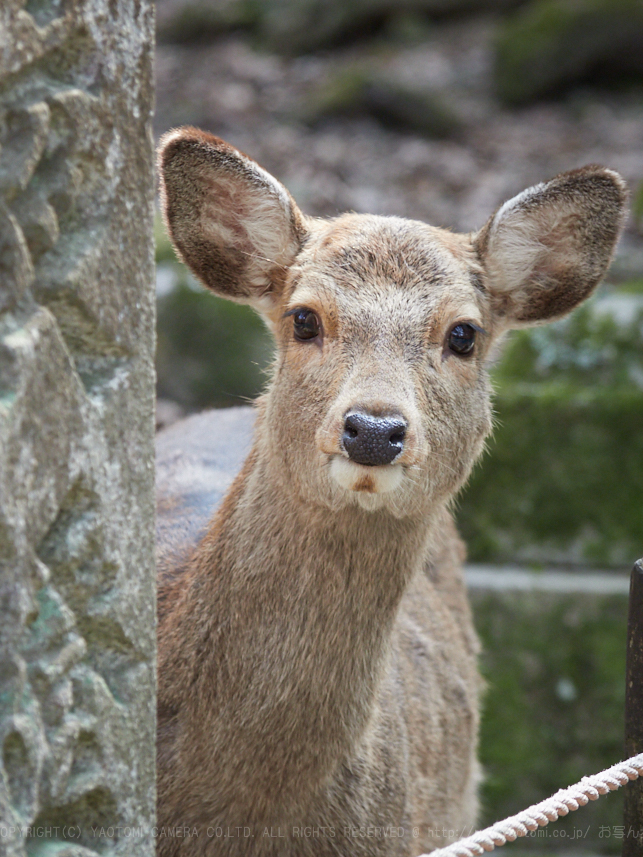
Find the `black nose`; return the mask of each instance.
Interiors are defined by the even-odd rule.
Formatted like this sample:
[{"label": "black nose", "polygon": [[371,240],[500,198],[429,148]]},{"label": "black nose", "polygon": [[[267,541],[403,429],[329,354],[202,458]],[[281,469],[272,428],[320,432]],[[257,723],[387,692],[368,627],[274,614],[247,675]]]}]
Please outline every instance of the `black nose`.
[{"label": "black nose", "polygon": [[351,460],[360,464],[372,466],[389,464],[402,452],[407,425],[406,421],[399,415],[383,417],[378,417],[362,412],[354,412],[348,414],[345,419],[344,430],[342,439],[344,448]]}]

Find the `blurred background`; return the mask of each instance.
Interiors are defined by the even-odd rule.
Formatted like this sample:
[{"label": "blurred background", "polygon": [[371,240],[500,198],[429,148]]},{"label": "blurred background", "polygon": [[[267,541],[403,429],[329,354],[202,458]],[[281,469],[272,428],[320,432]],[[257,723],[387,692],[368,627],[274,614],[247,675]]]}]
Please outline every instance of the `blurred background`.
[{"label": "blurred background", "polygon": [[[230,141],[282,180],[307,214],[332,216],[346,210],[405,216],[461,231],[477,230],[500,203],[528,186],[585,163],[598,162],[620,170],[631,187],[631,215],[608,279],[594,299],[570,318],[542,329],[513,333],[493,370],[497,431],[459,503],[456,517],[474,563],[572,571],[579,585],[566,592],[473,589],[474,610],[485,649],[483,664],[488,683],[481,753],[486,770],[483,824],[498,819],[622,757],[626,594],[619,586],[584,590],[587,574],[599,569],[616,580],[643,552],[643,2],[639,0],[192,0],[157,0],[157,135],[178,124],[196,124]],[[207,295],[176,259],[159,222],[157,245],[159,427],[197,409],[245,404],[264,388],[272,346],[261,321],[249,310]],[[559,838],[538,837],[511,850],[616,854],[622,846],[621,797],[615,794],[558,823]]]}]

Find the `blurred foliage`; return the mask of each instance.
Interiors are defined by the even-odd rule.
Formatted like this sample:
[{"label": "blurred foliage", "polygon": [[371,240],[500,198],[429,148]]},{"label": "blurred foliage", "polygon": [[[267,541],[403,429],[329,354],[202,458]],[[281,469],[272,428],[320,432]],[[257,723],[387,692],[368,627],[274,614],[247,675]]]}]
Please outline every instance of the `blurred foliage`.
[{"label": "blurred foliage", "polygon": [[570,84],[590,78],[613,78],[635,76],[640,80],[643,75],[643,3],[639,0],[533,0],[502,24],[498,33],[496,49],[496,84],[498,93],[503,100],[512,104],[519,104],[553,93]]},{"label": "blurred foliage", "polygon": [[[643,327],[643,302],[628,322],[617,322],[611,313],[599,311],[600,303],[592,302],[564,320],[548,327],[514,333],[493,373],[496,389],[496,427],[490,448],[464,492],[457,518],[472,560],[506,561],[518,558],[616,564],[629,563],[643,552]],[[634,291],[642,284],[631,284]]]},{"label": "blurred foliage", "polygon": [[[643,74],[643,2],[639,0],[453,0],[247,0],[159,0],[157,19],[159,40],[169,42],[208,41],[233,31],[243,31],[256,47],[294,56],[331,48],[371,37],[393,42],[419,42],[432,36],[434,23],[447,17],[494,13],[498,14],[495,53],[495,87],[500,99],[514,106],[556,93],[579,82],[641,81]],[[316,110],[355,105],[358,112],[365,111],[387,122],[425,132],[418,124],[425,100],[428,104],[426,124],[430,135],[447,136],[455,123],[447,102],[432,94],[411,91],[393,92],[382,77],[355,85],[349,81],[330,81],[328,94],[320,93]],[[446,124],[448,131],[439,130]]]},{"label": "blurred foliage", "polygon": [[157,21],[157,33],[159,40],[179,43],[206,41],[231,31],[240,30],[252,31],[260,25],[262,14],[262,0],[187,0],[183,2],[168,4],[159,3],[159,13]]},{"label": "blurred foliage", "polygon": [[158,4],[159,38],[166,41],[202,41],[233,30],[245,30],[257,44],[290,55],[330,48],[354,39],[384,32],[394,35],[408,34],[410,20],[414,34],[423,28],[423,21],[465,13],[512,9],[525,0],[401,0],[285,0],[170,0]]},{"label": "blurred foliage", "polygon": [[384,125],[398,130],[409,130],[435,138],[454,137],[461,129],[461,122],[444,96],[438,91],[407,85],[387,79],[377,67],[364,64],[357,64],[342,69],[312,92],[307,101],[302,119],[312,124],[331,116],[353,116],[361,114],[373,117]]},{"label": "blurred foliage", "polygon": [[[617,388],[643,390],[643,300],[631,304],[630,317],[626,322],[618,322],[611,311],[601,311],[601,304],[595,301],[582,307],[556,324],[515,332],[506,351],[495,370],[495,378],[500,391],[509,384],[518,382],[544,384],[603,386],[613,391]],[[631,287],[643,296],[642,283],[631,283]]]},{"label": "blurred foliage", "polygon": [[272,340],[261,319],[252,309],[214,296],[196,282],[184,266],[177,259],[161,224],[157,220],[157,276],[160,281],[166,280],[166,286],[157,297],[157,396],[178,402],[189,410],[237,405],[260,394],[266,383],[266,369],[272,358]]},{"label": "blurred foliage", "polygon": [[632,196],[631,206],[633,218],[639,230],[643,230],[643,182],[639,183]]},{"label": "blurred foliage", "polygon": [[[481,668],[488,685],[483,700],[480,752],[485,774],[482,790],[482,827],[513,814],[592,773],[597,773],[622,758],[623,746],[627,600],[626,596],[593,596],[471,590],[473,610],[483,647]],[[588,835],[572,841],[583,852],[620,853],[622,839],[599,837],[600,826],[622,825],[622,791],[557,821],[554,830],[526,839],[524,849],[552,852],[558,846],[567,853],[576,830]]]}]

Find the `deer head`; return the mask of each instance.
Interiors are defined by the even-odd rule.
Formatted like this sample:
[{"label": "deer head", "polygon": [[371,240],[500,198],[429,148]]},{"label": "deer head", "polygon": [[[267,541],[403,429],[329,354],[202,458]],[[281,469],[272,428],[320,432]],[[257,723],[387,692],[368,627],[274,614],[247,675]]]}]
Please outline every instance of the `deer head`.
[{"label": "deer head", "polygon": [[208,288],[228,299],[248,303],[261,312],[275,337],[278,349],[274,374],[264,403],[261,433],[264,454],[284,487],[310,502],[338,509],[356,504],[366,510],[387,509],[400,518],[448,501],[464,483],[492,427],[487,363],[494,343],[507,329],[545,323],[567,314],[593,292],[608,267],[624,217],[626,188],[618,173],[595,165],[572,171],[526,190],[500,207],[477,234],[461,235],[403,218],[347,214],[328,220],[304,217],[286,189],[259,165],[220,139],[190,127],[169,132],[162,140],[159,158],[163,206],[168,228],[179,255]]}]

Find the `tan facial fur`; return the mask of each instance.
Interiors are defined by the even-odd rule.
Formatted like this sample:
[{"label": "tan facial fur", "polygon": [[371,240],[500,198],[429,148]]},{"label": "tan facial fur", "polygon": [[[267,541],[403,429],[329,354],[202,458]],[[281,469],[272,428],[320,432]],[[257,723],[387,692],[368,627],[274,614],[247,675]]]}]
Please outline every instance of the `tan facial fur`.
[{"label": "tan facial fur", "polygon": [[[457,321],[472,321],[485,330],[491,326],[487,297],[471,282],[470,268],[478,268],[470,242],[461,238],[461,258],[455,257],[437,229],[400,219],[347,215],[332,222],[312,222],[310,236],[287,277],[272,318],[280,348],[274,388],[271,393],[267,421],[273,431],[270,441],[290,482],[311,502],[322,502],[334,508],[357,503],[367,508],[388,507],[396,516],[415,512],[454,493],[464,480],[490,429],[489,394],[484,366],[490,335],[482,335],[473,355],[462,359],[445,348],[447,335]],[[363,410],[376,415],[400,414],[408,424],[402,453],[393,464],[372,468],[350,462],[341,444],[345,414]],[[283,314],[299,305],[316,311],[323,329],[318,340],[300,343],[293,338],[292,318]],[[279,434],[288,413],[291,443],[279,443]]]},{"label": "tan facial fur", "polygon": [[[275,827],[284,831],[280,838],[158,840],[161,857],[310,857],[415,855],[445,843],[434,831],[475,825],[477,808],[478,650],[462,575],[463,548],[448,511],[492,430],[488,361],[493,345],[509,328],[540,324],[566,314],[593,292],[608,266],[624,218],[625,185],[615,172],[595,165],[563,174],[504,203],[477,234],[460,235],[401,218],[348,214],[329,220],[306,218],[280,183],[234,147],[202,131],[184,127],[165,136],[158,151],[162,201],[168,230],[181,257],[209,289],[227,298],[251,304],[262,313],[278,344],[274,370],[266,393],[257,404],[252,450],[204,535],[186,540],[186,521],[160,529],[159,626],[158,825]],[[402,838],[351,838],[342,831],[373,825],[405,829]],[[177,508],[190,515],[190,490],[161,496],[160,523]],[[199,423],[215,445],[222,421],[214,411]],[[308,841],[292,832],[306,825],[338,832]]]}]

